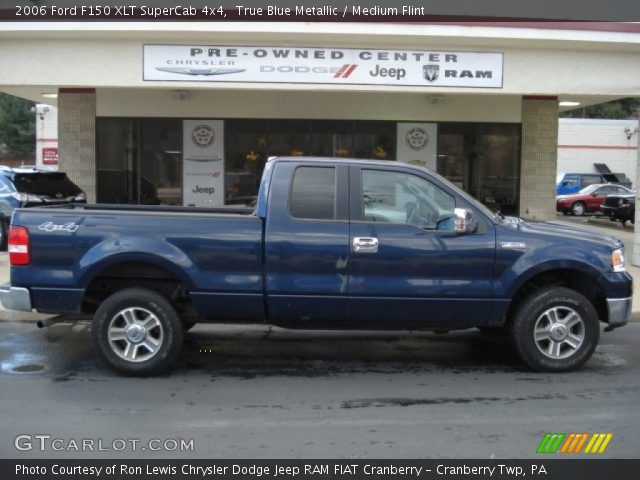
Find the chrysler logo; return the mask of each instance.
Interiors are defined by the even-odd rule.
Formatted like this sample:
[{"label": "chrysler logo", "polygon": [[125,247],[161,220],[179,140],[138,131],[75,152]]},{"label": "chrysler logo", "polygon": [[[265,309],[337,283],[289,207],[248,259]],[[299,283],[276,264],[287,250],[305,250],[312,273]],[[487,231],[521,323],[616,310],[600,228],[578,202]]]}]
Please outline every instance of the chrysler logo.
[{"label": "chrysler logo", "polygon": [[229,74],[244,72],[247,69],[241,68],[228,68],[224,67],[206,68],[196,68],[174,67],[156,67],[156,70],[164,72],[186,75],[197,76],[211,76]]},{"label": "chrysler logo", "polygon": [[210,125],[202,124],[195,127],[192,132],[192,140],[194,144],[198,147],[202,148],[206,148],[213,144],[215,138],[215,134],[213,129]]},{"label": "chrysler logo", "polygon": [[413,150],[418,151],[424,149],[428,143],[429,139],[427,132],[424,129],[416,127],[409,130],[405,137],[407,145]]}]

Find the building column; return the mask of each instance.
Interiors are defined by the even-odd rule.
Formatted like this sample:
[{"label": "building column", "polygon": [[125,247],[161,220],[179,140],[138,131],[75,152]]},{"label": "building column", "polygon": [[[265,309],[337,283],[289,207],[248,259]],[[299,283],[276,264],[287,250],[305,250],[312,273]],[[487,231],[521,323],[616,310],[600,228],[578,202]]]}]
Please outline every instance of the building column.
[{"label": "building column", "polygon": [[[633,252],[631,262],[635,267],[640,267],[640,209],[635,207],[634,228],[634,233]],[[638,126],[634,128],[630,135],[636,135],[637,144],[636,177],[634,180],[633,188],[636,189],[636,192],[640,192],[639,185],[640,187],[640,118],[638,121]],[[636,193],[636,206],[640,205],[640,198],[639,200],[640,193]],[[630,256],[630,252],[624,251],[627,258]]]},{"label": "building column", "polygon": [[551,220],[556,218],[555,208],[558,130],[558,104],[557,97],[524,96],[522,100],[522,135],[520,189],[519,215],[525,219],[538,220]]},{"label": "building column", "polygon": [[58,106],[59,170],[63,172],[86,193],[88,203],[96,203],[96,132],[95,128],[96,108],[96,96],[95,89],[68,89],[60,88],[58,95]]}]

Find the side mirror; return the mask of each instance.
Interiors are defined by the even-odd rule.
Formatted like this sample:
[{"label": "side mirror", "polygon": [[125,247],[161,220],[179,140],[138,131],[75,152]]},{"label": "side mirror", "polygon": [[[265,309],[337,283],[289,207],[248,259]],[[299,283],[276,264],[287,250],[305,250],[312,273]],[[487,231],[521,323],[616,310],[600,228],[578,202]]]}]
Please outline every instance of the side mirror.
[{"label": "side mirror", "polygon": [[564,187],[566,187],[568,185],[568,181],[563,181],[561,185]]},{"label": "side mirror", "polygon": [[478,224],[477,220],[473,218],[472,211],[462,208],[455,208],[454,214],[455,220],[455,224],[454,231],[458,234],[473,233],[477,230]]}]

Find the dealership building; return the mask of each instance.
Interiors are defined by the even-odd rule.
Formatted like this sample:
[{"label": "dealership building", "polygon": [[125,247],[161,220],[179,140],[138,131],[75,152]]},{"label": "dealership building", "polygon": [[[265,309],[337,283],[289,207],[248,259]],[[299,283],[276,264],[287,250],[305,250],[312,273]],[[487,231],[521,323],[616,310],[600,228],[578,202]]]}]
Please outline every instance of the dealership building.
[{"label": "dealership building", "polygon": [[324,156],[396,160],[430,167],[493,208],[536,220],[555,217],[555,180],[558,158],[558,110],[586,106],[640,94],[640,25],[600,23],[462,23],[458,24],[241,22],[155,23],[4,23],[0,24],[0,91],[58,107],[58,166],[86,191],[91,202],[212,206],[249,203],[254,199],[265,162],[271,156]]}]

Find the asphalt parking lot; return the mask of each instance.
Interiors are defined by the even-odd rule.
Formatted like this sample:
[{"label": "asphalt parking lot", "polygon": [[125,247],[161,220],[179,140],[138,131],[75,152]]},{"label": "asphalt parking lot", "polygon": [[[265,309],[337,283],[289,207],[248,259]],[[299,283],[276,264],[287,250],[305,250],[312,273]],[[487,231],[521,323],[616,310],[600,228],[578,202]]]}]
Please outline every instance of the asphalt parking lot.
[{"label": "asphalt parking lot", "polygon": [[[430,458],[532,458],[545,432],[612,432],[614,437],[603,456],[611,458],[637,457],[640,443],[640,349],[640,323],[634,322],[622,329],[604,334],[593,358],[578,372],[563,374],[536,374],[519,362],[507,339],[472,330],[445,335],[399,332],[294,332],[260,326],[198,326],[188,333],[184,351],[174,369],[161,377],[140,379],[120,377],[103,367],[92,354],[88,324],[63,323],[45,329],[17,320],[0,322],[0,458],[101,458],[155,456],[218,458]],[[140,445],[151,439],[193,439],[194,452],[89,451],[80,453],[66,448],[71,440],[95,439],[110,447],[115,439],[140,439]],[[59,451],[33,449],[19,452],[13,443],[20,434],[42,434],[61,439]]]}]

